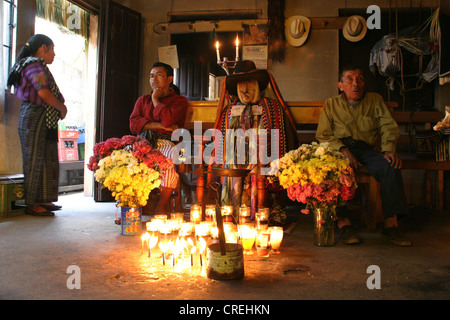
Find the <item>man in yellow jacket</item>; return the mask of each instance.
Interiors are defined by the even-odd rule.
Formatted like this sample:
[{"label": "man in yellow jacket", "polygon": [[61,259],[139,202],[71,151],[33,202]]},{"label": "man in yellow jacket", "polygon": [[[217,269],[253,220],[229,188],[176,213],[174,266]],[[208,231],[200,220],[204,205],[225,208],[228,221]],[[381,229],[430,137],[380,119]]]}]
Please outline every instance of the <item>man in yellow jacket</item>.
[{"label": "man in yellow jacket", "polygon": [[[319,142],[328,142],[330,147],[340,151],[348,158],[352,167],[356,170],[363,165],[380,183],[380,192],[384,221],[383,233],[392,243],[403,246],[411,246],[411,242],[403,237],[398,228],[397,216],[407,212],[407,206],[400,169],[402,164],[401,160],[396,152],[396,142],[399,136],[399,128],[380,95],[372,92],[365,92],[365,79],[362,69],[357,66],[348,66],[341,69],[339,77],[338,87],[342,93],[335,97],[326,100],[319,120],[316,137]],[[344,243],[349,244],[359,243],[360,239],[352,227],[349,219],[340,217],[338,221],[338,226],[342,231],[342,239]],[[381,153],[375,150],[375,144],[379,136],[381,140]]]}]

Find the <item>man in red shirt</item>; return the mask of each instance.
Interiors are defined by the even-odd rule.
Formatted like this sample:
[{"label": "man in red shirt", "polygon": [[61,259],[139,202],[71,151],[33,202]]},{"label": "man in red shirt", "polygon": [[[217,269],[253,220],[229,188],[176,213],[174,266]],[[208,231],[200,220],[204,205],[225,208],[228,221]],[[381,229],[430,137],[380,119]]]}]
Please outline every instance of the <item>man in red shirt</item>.
[{"label": "man in red shirt", "polygon": [[[171,133],[178,128],[183,127],[185,121],[188,102],[186,98],[176,93],[173,86],[173,68],[169,65],[156,61],[150,73],[150,84],[153,90],[149,95],[144,95],[138,98],[135,104],[133,111],[130,116],[130,128],[131,132],[149,140],[153,147],[158,149],[167,157],[173,159],[174,145],[170,137]],[[162,181],[161,196],[157,207],[155,213],[164,213],[168,212],[168,202],[173,191],[179,181],[179,177],[175,170],[174,166],[167,171],[166,175]]]}]

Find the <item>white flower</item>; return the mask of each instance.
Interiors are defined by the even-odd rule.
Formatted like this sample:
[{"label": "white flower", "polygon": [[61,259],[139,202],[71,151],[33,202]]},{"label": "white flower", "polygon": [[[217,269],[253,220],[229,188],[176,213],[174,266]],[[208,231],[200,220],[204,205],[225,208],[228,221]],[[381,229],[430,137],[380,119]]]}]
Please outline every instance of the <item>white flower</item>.
[{"label": "white flower", "polygon": [[319,146],[316,150],[314,154],[314,155],[318,157],[322,156],[326,153],[326,149],[322,146]]}]

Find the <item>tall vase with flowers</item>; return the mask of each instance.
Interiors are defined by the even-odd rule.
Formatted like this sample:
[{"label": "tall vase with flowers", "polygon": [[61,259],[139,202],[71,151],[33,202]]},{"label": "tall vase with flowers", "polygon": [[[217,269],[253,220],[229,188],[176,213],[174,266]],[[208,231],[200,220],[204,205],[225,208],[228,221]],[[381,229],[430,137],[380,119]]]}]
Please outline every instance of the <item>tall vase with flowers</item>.
[{"label": "tall vase with flowers", "polygon": [[343,205],[354,197],[357,186],[354,172],[345,156],[341,153],[328,147],[328,143],[320,144],[313,142],[314,143],[301,145],[298,149],[290,151],[281,158],[276,160],[271,163],[271,174],[277,177],[281,186],[287,190],[288,197],[292,200],[307,204],[301,212],[307,214],[313,211],[314,215],[314,244],[320,246],[327,246],[334,245],[334,222],[336,219],[336,208]]},{"label": "tall vase with flowers", "polygon": [[164,156],[159,150],[152,148],[150,144],[147,140],[135,136],[127,135],[120,138],[110,138],[103,142],[97,143],[93,148],[94,153],[91,157],[87,166],[89,170],[93,171],[95,180],[111,191],[113,196],[121,208],[122,218],[121,217],[122,230],[122,234],[130,235],[139,234],[141,230],[141,208],[146,205],[150,193],[154,188],[158,188],[168,168],[173,164],[172,160]]}]

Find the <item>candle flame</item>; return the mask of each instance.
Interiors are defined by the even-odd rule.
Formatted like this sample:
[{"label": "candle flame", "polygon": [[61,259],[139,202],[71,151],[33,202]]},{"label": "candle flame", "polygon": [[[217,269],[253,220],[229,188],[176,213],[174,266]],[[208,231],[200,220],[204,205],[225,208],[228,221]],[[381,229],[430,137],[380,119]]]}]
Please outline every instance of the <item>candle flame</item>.
[{"label": "candle flame", "polygon": [[200,237],[199,241],[200,243],[200,249],[199,247],[200,254],[202,254],[206,247],[206,241],[202,238],[204,237]]},{"label": "candle flame", "polygon": [[158,237],[156,236],[151,236],[150,239],[149,243],[149,247],[151,248],[155,247],[158,242]]},{"label": "candle flame", "polygon": [[219,41],[216,41],[216,46],[215,44],[217,51],[219,48]]},{"label": "candle flame", "polygon": [[173,241],[169,241],[166,243],[162,242],[161,241],[158,245],[162,252],[164,253],[169,250],[173,247]]},{"label": "candle flame", "polygon": [[239,47],[239,39],[237,34],[236,38],[236,42],[235,40],[236,47]]},{"label": "candle flame", "polygon": [[142,241],[148,241],[146,240],[150,239],[150,234],[148,232],[144,232],[146,233],[143,233],[141,237]]}]

